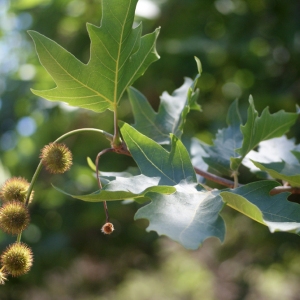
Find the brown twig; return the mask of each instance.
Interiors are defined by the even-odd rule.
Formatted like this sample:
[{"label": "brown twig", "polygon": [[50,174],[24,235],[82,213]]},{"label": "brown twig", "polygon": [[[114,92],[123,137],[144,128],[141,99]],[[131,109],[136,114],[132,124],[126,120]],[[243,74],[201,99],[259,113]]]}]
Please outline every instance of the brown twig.
[{"label": "brown twig", "polygon": [[230,180],[226,179],[223,178],[216,175],[199,169],[195,167],[194,168],[195,172],[199,175],[207,179],[220,184],[227,187],[232,188],[234,187],[234,182]]},{"label": "brown twig", "polygon": [[[201,176],[207,179],[220,184],[227,187],[232,188],[234,187],[234,182],[230,180],[226,179],[225,179],[214,174],[210,173],[206,171],[201,170],[195,167],[194,168],[196,173]],[[287,192],[294,194],[300,194],[300,188],[288,186],[278,186],[276,187],[270,191],[270,195],[275,195],[280,193]],[[242,186],[240,183],[239,186]]]}]

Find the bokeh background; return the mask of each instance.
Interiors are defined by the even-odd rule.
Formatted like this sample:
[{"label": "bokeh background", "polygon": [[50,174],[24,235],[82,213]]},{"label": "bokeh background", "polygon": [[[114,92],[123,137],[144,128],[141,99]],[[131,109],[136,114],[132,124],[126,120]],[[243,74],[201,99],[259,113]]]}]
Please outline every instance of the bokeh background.
[{"label": "bokeh background", "polygon": [[[31,207],[32,223],[23,235],[23,240],[32,247],[35,257],[34,265],[30,273],[19,278],[10,278],[6,285],[0,287],[0,300],[153,300],[216,300],[235,300],[242,299],[253,300],[300,299],[300,236],[283,233],[270,234],[268,229],[227,208],[221,213],[227,224],[227,234],[224,244],[213,238],[206,240],[198,251],[189,251],[168,239],[145,231],[147,221],[132,221],[138,204],[109,203],[110,216],[117,230],[110,236],[105,236],[99,232],[105,218],[101,203],[85,203],[60,194],[51,187],[51,183],[75,194],[88,193],[97,189],[96,181],[86,162],[87,157],[94,159],[99,151],[109,145],[105,139],[91,133],[70,138],[67,143],[74,155],[74,165],[68,174],[53,176],[42,172],[35,188],[35,199]],[[148,97],[154,108],[158,107],[159,97],[163,91],[171,92],[183,83],[183,77],[194,77],[197,71],[194,55],[201,59],[204,70],[198,85],[201,91],[199,101],[203,109],[202,113],[190,113],[186,126],[187,135],[193,135],[210,144],[218,129],[225,126],[226,111],[233,100],[239,97],[241,113],[245,117],[249,94],[253,95],[256,107],[259,112],[268,105],[272,113],[279,110],[295,111],[295,105],[300,103],[300,2],[296,0],[140,0],[137,9],[136,22],[143,21],[144,33],[152,32],[158,25],[162,27],[157,46],[161,58],[134,85]],[[99,25],[101,17],[101,0],[0,0],[0,185],[10,176],[22,176],[30,180],[38,163],[40,149],[67,131],[84,127],[97,127],[112,133],[112,115],[109,111],[101,115],[37,98],[31,93],[30,88],[43,89],[54,87],[53,81],[39,63],[27,30],[36,30],[54,40],[84,62],[89,60],[89,39],[85,26],[86,22]],[[107,154],[101,161],[101,169],[105,171],[121,171],[134,164],[132,159],[114,154]],[[131,109],[125,95],[120,110],[120,119],[133,123]],[[0,251],[15,240],[0,232]],[[288,135],[299,142],[300,127],[298,122]],[[243,168],[240,180],[256,180]]]}]

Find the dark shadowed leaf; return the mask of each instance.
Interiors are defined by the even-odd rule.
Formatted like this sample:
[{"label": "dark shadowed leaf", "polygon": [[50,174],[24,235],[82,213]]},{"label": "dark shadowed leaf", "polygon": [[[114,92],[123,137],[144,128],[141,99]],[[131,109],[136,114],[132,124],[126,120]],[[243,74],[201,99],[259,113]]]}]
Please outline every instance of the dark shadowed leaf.
[{"label": "dark shadowed leaf", "polygon": [[133,126],[135,128],[140,132],[157,142],[161,144],[170,144],[170,133],[172,133],[179,138],[180,138],[183,132],[183,127],[187,115],[190,110],[196,110],[200,111],[200,106],[196,103],[198,95],[198,90],[196,89],[197,81],[200,75],[197,75],[194,81],[189,78],[185,78],[184,84],[170,95],[166,92],[163,93],[160,99],[160,105],[157,113],[155,112],[144,95],[132,87],[128,88],[128,94],[133,110],[135,122]]}]

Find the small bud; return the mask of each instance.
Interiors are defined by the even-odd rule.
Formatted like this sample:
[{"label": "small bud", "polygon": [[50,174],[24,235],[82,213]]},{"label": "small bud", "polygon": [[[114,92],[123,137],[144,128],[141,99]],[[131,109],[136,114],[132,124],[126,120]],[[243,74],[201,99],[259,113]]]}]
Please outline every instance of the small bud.
[{"label": "small bud", "polygon": [[9,246],[4,252],[1,257],[1,262],[6,272],[10,274],[15,277],[22,275],[28,272],[30,269],[32,265],[33,259],[33,255],[31,249],[26,245],[22,243],[16,242],[15,243]]},{"label": "small bud", "polygon": [[106,223],[105,223],[101,229],[101,231],[105,234],[110,234],[114,231],[114,227],[112,223],[108,222]]},{"label": "small bud", "polygon": [[[27,181],[26,179],[19,177],[13,177],[4,182],[0,190],[0,198],[1,198],[3,202],[10,201],[15,201],[13,200],[19,201],[23,203],[25,203],[27,194],[27,191],[30,185]],[[33,193],[32,191],[29,202],[31,202],[31,201],[33,197]]]},{"label": "small bud", "polygon": [[50,173],[55,174],[63,173],[70,169],[70,168],[72,164],[72,154],[70,150],[63,144],[55,143],[51,143],[47,145],[41,150],[40,158],[42,159],[42,162],[46,168]]},{"label": "small bud", "polygon": [[4,204],[0,209],[0,228],[5,232],[9,234],[15,235],[21,233],[28,226],[30,218],[29,217],[29,213],[27,207],[22,203],[18,201],[9,201]]}]

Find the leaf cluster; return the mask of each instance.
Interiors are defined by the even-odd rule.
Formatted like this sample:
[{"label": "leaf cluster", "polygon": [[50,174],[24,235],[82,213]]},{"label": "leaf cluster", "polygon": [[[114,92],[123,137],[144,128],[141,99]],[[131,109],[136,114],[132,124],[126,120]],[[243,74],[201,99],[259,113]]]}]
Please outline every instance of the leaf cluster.
[{"label": "leaf cluster", "polygon": [[[99,202],[129,199],[145,205],[137,211],[135,218],[149,219],[149,230],[155,231],[160,235],[167,235],[189,249],[197,249],[204,240],[213,235],[223,241],[225,236],[225,223],[220,214],[224,206],[227,205],[260,223],[269,227],[270,231],[284,231],[299,233],[300,216],[298,205],[287,200],[289,194],[269,195],[272,191],[285,182],[292,187],[300,187],[300,155],[299,146],[293,145],[281,153],[273,160],[266,145],[278,141],[280,149],[285,149],[285,143],[291,145],[291,141],[284,136],[295,123],[299,114],[282,111],[271,114],[266,107],[260,117],[250,96],[247,118],[244,124],[239,111],[237,100],[232,103],[227,114],[227,127],[219,130],[212,146],[196,139],[191,142],[191,146],[188,150],[181,140],[187,116],[191,110],[202,111],[197,102],[199,91],[197,86],[202,70],[200,60],[196,58],[198,73],[194,79],[186,78],[182,86],[171,94],[163,93],[160,99],[160,103],[157,113],[153,109],[144,95],[131,86],[159,56],[156,51],[156,41],[159,29],[150,34],[142,36],[142,24],[134,25],[134,14],[137,0],[102,0],[102,18],[100,26],[86,24],[91,41],[89,62],[85,64],[55,42],[37,32],[29,31],[35,45],[40,61],[57,85],[54,89],[38,91],[33,89],[33,93],[50,101],[62,101],[74,106],[100,113],[110,109],[114,114],[114,134],[110,144],[114,152],[132,156],[139,170],[140,175],[130,174],[125,177],[123,173],[107,176],[100,171],[96,175],[100,177],[100,189],[89,195],[70,195],[74,198],[91,202]],[[202,175],[208,170],[220,176],[235,178],[231,189],[213,189],[203,183],[203,179],[196,176],[197,167],[203,170]],[[126,90],[134,114],[135,123],[131,125],[118,120],[118,106]],[[240,186],[238,182],[238,173],[241,165],[248,166],[250,171],[256,173],[258,169],[267,180],[253,182]],[[271,161],[265,161],[262,157],[268,157]]]}]

